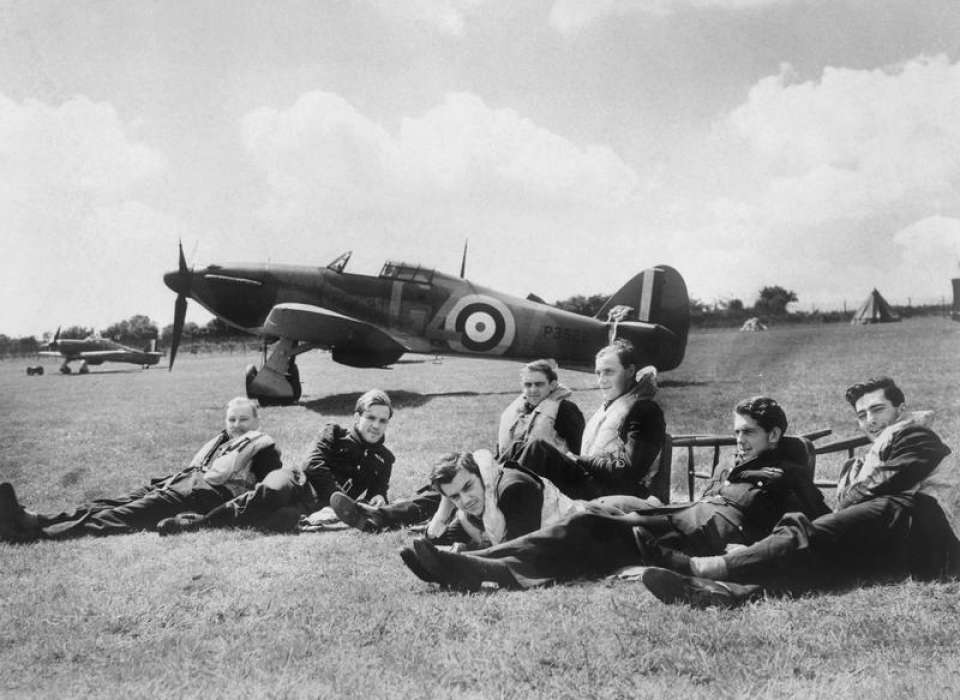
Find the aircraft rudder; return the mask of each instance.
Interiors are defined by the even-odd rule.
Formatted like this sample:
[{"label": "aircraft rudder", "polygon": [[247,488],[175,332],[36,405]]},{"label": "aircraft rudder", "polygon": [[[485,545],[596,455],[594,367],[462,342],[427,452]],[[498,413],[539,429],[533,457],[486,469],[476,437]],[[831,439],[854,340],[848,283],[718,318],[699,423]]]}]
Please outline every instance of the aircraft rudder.
[{"label": "aircraft rudder", "polygon": [[675,340],[674,347],[661,356],[657,364],[659,369],[666,370],[674,368],[680,364],[684,356],[690,321],[689,299],[684,279],[676,269],[667,265],[658,265],[646,269],[636,275],[607,300],[595,317],[599,320],[607,321],[610,312],[619,306],[631,308],[627,317],[644,323],[661,325],[672,333]]},{"label": "aircraft rudder", "polygon": [[670,368],[678,366],[684,357],[690,323],[690,306],[688,293],[684,279],[675,268],[665,265],[654,268],[658,271],[650,317],[647,322],[660,324],[674,333],[678,340],[678,345]]}]

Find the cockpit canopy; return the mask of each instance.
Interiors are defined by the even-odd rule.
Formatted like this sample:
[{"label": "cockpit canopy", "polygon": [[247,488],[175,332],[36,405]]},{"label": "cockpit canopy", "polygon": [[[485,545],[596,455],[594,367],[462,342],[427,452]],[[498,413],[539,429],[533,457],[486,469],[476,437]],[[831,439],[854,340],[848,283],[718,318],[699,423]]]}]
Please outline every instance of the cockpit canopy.
[{"label": "cockpit canopy", "polygon": [[387,261],[379,274],[380,279],[394,280],[408,282],[415,282],[423,284],[431,284],[435,273],[433,269],[410,264]]}]

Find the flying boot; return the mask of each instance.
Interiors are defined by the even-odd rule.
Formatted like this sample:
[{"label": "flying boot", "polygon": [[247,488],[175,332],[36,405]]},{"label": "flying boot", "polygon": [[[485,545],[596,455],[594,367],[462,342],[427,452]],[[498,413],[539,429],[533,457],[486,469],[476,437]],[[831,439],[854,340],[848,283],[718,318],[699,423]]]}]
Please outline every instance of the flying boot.
[{"label": "flying boot", "polygon": [[13,486],[8,482],[1,482],[0,487],[0,541],[11,543],[25,543],[32,542],[40,538],[41,530],[36,514],[26,511],[18,501]]}]

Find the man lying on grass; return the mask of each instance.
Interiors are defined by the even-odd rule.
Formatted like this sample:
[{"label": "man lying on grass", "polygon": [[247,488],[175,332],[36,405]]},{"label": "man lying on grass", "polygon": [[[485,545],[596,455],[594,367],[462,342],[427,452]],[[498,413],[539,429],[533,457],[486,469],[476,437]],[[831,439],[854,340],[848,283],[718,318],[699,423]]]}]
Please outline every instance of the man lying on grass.
[{"label": "man lying on grass", "polygon": [[152,480],[149,485],[116,499],[101,499],[57,515],[41,515],[23,509],[18,502],[12,485],[7,482],[0,484],[0,539],[7,542],[28,542],[40,539],[63,539],[86,535],[120,534],[152,528],[161,520],[185,511],[208,511],[246,491],[269,474],[281,468],[281,458],[272,438],[259,431],[258,404],[247,397],[236,397],[226,405],[225,428],[199,450],[186,468],[174,474]]},{"label": "man lying on grass", "polygon": [[[544,359],[527,365],[522,373],[522,398],[509,406],[501,417],[498,445],[498,459],[503,462],[514,460],[523,468],[552,482],[565,494],[576,499],[590,499],[606,495],[623,494],[646,497],[657,473],[651,469],[661,449],[666,430],[663,412],[653,398],[657,390],[655,368],[641,368],[636,350],[632,343],[621,339],[601,348],[595,357],[595,371],[603,402],[584,427],[582,419],[576,425],[564,394],[560,394],[556,373]],[[330,504],[343,521],[361,530],[373,532],[420,522],[434,514],[440,502],[439,493],[422,491],[419,497],[407,502],[398,502],[386,508],[369,508],[337,494]],[[570,417],[561,423],[565,411]]]},{"label": "man lying on grass", "polygon": [[[442,502],[427,528],[427,538],[448,543],[452,542],[455,548],[487,546],[520,536],[556,522],[582,507],[582,503],[566,496],[551,482],[510,462],[499,464],[487,449],[474,452],[454,452],[443,454],[431,469],[431,485],[442,497]],[[417,568],[417,558],[413,549],[405,548],[401,553],[402,558],[418,576],[425,577]]]},{"label": "man lying on grass", "polygon": [[[466,590],[476,590],[487,580],[506,588],[528,587],[585,577],[603,576],[626,566],[661,564],[684,566],[693,555],[721,554],[730,545],[745,545],[764,537],[785,512],[802,512],[813,518],[828,511],[821,494],[813,483],[811,470],[793,460],[805,461],[806,453],[794,458],[783,445],[788,419],[776,400],[759,396],[738,403],[733,414],[738,453],[733,465],[718,471],[697,502],[658,507],[636,497],[609,497],[586,503],[581,510],[527,535],[469,553],[441,551],[425,538],[400,554],[409,568],[422,579]],[[489,501],[483,501],[477,506],[482,512]]]},{"label": "man lying on grass", "polygon": [[867,576],[912,576],[921,580],[960,576],[960,543],[957,538],[957,508],[960,497],[960,474],[949,449],[929,427],[933,412],[907,412],[904,394],[891,378],[883,377],[850,386],[844,398],[854,408],[859,427],[872,442],[864,456],[845,463],[837,485],[837,508],[834,512],[812,520],[804,514],[791,513],[782,518],[769,536],[745,548],[718,556],[692,559],[682,572],[696,576],[684,576],[668,570],[652,569],[644,573],[643,582],[663,602],[687,602],[698,606],[739,604],[762,593],[764,589],[796,593]]},{"label": "man lying on grass", "polygon": [[257,485],[204,514],[184,513],[164,520],[157,527],[161,535],[165,535],[211,527],[253,526],[276,531],[295,531],[301,517],[328,507],[332,494],[343,493],[352,498],[363,499],[373,506],[386,504],[394,456],[384,445],[386,430],[393,413],[391,400],[384,390],[372,389],[361,396],[356,402],[352,425],[347,428],[331,422],[323,427],[308,459],[302,468],[285,467],[272,472]]}]

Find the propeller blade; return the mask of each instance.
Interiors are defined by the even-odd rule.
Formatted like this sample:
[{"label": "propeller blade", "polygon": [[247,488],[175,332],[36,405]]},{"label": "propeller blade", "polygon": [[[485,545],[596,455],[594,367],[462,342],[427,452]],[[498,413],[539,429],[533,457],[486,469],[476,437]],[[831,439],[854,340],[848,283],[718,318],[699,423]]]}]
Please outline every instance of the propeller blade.
[{"label": "propeller blade", "polygon": [[178,292],[175,304],[173,328],[168,371],[172,371],[175,359],[182,335],[187,307],[187,293],[190,285],[191,275],[186,262],[182,244],[182,239],[178,243],[178,278],[176,286]]},{"label": "propeller blade", "polygon": [[52,349],[56,349],[58,342],[61,330],[59,325],[52,343],[48,346]]},{"label": "propeller blade", "polygon": [[184,295],[178,294],[175,305],[174,319],[169,361],[168,370],[172,371],[176,355],[180,342],[184,324],[187,305],[187,300]]},{"label": "propeller blade", "polygon": [[462,257],[460,272],[460,277],[461,279],[465,278],[466,261],[467,257],[468,239],[465,239],[465,242]]}]

